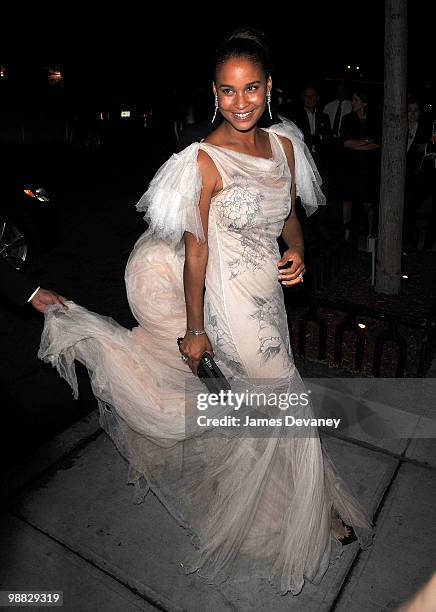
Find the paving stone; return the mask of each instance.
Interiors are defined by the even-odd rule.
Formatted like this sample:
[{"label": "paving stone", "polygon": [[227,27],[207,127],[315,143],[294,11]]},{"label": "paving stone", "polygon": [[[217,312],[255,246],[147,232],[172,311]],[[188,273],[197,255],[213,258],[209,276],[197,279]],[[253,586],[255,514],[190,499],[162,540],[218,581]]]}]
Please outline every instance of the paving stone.
[{"label": "paving stone", "polygon": [[[0,517],[0,536],[2,552],[2,562],[0,566],[0,590],[24,591],[29,590],[56,590],[63,591],[63,607],[54,610],[61,609],[66,612],[87,612],[102,610],[106,612],[137,612],[142,611],[151,612],[158,609],[109,576],[48,537],[6,512],[1,512]],[[13,607],[14,610],[47,609],[46,607]]]},{"label": "paving stone", "polygon": [[389,491],[377,520],[377,529],[372,548],[362,551],[341,593],[335,612],[373,612],[396,610],[399,605],[409,599],[430,577],[436,566],[436,512],[435,507],[436,471],[404,462],[401,467]]},{"label": "paving stone", "polygon": [[[145,593],[150,588],[170,600],[175,607],[180,606],[192,612],[240,610],[328,610],[330,603],[336,596],[358,550],[358,546],[354,544],[344,549],[343,555],[328,571],[320,586],[307,585],[298,597],[277,595],[261,580],[237,590],[233,585],[222,585],[219,589],[206,584],[195,574],[186,576],[179,564],[191,548],[190,540],[184,529],[177,524],[153,494],[149,494],[142,505],[132,504],[132,487],[126,485],[127,465],[107,436],[101,436],[56,467],[57,471],[14,501],[13,509],[28,521],[115,576],[129,577]],[[366,508],[372,513],[377,506],[398,464],[393,457],[335,439],[329,439],[324,442],[326,449],[337,465],[343,478],[350,483]]]},{"label": "paving stone", "polygon": [[[273,599],[268,585],[263,582],[255,582],[247,583],[243,590],[237,594],[232,592],[230,588],[223,588],[224,592],[241,606],[238,610],[248,611],[254,610],[258,611],[270,610],[287,612],[293,610],[297,612],[330,611],[332,606],[340,591],[343,583],[360,549],[357,543],[345,547],[341,558],[330,566],[320,585],[306,583],[301,593],[296,597],[289,596]],[[322,443],[336,465],[342,477],[358,497],[365,509],[372,514],[378,506],[397,466],[397,461],[391,457],[353,444],[344,442],[334,438],[325,438]]]},{"label": "paving stone", "polygon": [[406,452],[405,456],[410,459],[432,467],[436,469],[436,438],[431,438],[429,439],[415,439],[411,440]]},{"label": "paving stone", "polygon": [[22,487],[65,456],[76,447],[86,443],[86,441],[103,433],[99,423],[98,411],[95,410],[78,421],[66,430],[53,438],[48,442],[38,448],[27,456],[21,461],[9,468],[3,476],[0,482],[0,499],[6,498]]},{"label": "paving stone", "polygon": [[317,417],[341,418],[339,428],[320,428],[329,435],[337,436],[353,441],[362,442],[376,449],[385,450],[398,456],[402,455],[408,446],[411,439],[425,438],[436,439],[436,416],[434,408],[434,399],[436,392],[436,381],[428,379],[394,379],[334,378],[328,379],[310,378],[304,380],[311,393],[311,397]]}]

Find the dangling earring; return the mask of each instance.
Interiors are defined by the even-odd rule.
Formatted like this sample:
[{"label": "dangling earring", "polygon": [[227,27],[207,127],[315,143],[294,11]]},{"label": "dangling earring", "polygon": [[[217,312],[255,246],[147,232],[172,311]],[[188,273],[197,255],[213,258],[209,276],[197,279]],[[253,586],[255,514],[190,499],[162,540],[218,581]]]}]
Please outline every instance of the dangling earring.
[{"label": "dangling earring", "polygon": [[270,91],[267,91],[266,98],[268,109],[269,115],[269,117],[272,121],[271,103],[271,95]]},{"label": "dangling earring", "polygon": [[211,122],[212,123],[214,122],[218,111],[219,106],[218,103],[218,97],[216,93],[215,96],[215,108],[213,118]]}]

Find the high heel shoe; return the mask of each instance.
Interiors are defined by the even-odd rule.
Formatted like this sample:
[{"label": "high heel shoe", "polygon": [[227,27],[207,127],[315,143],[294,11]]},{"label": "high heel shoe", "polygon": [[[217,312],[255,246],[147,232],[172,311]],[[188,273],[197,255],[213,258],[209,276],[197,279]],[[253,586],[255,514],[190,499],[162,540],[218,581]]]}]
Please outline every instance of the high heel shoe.
[{"label": "high heel shoe", "polygon": [[334,538],[343,546],[345,546],[354,542],[357,541],[357,537],[353,527],[350,526],[344,523],[344,521],[341,521],[344,527],[346,527],[349,531],[350,532],[348,536],[341,537],[337,538]]},{"label": "high heel shoe", "polygon": [[[332,520],[332,536],[336,542],[340,543],[343,547],[357,540],[356,534],[353,528],[345,523],[341,518],[338,517]],[[348,531],[348,535],[342,535],[344,536],[336,535],[344,531],[345,527]]]}]

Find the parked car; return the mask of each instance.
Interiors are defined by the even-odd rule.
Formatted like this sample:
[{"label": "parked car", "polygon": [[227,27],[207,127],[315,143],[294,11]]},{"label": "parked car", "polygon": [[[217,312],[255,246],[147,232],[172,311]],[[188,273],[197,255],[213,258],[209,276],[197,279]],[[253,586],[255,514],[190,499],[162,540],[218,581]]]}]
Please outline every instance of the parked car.
[{"label": "parked car", "polygon": [[8,164],[2,164],[0,172],[0,256],[18,270],[31,268],[36,266],[42,253],[47,252],[58,244],[60,235],[58,210],[53,199],[44,187],[25,178],[30,176],[30,172],[22,171],[20,165],[11,168],[10,159]]}]

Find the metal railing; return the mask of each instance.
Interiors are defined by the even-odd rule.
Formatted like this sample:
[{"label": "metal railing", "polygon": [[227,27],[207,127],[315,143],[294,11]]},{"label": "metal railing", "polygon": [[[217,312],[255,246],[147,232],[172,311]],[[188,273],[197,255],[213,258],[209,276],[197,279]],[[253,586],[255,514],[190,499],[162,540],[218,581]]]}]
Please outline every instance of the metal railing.
[{"label": "metal railing", "polygon": [[354,344],[353,371],[358,372],[363,372],[365,363],[365,351],[367,343],[367,329],[359,326],[359,322],[364,318],[372,319],[384,323],[384,328],[375,335],[370,369],[373,376],[378,377],[383,376],[383,360],[387,342],[395,345],[397,356],[395,370],[395,377],[401,377],[405,375],[408,352],[408,340],[398,328],[402,326],[419,331],[417,366],[413,376],[424,377],[436,348],[436,316],[424,317],[412,317],[390,313],[382,310],[355,304],[349,304],[322,297],[311,295],[308,307],[300,316],[298,323],[298,339],[297,352],[301,357],[306,358],[308,323],[314,323],[317,329],[317,356],[319,361],[327,362],[327,342],[329,323],[320,311],[321,308],[327,308],[336,313],[345,313],[345,319],[335,326],[333,334],[333,365],[343,367],[343,357],[347,331],[353,334],[355,339]]},{"label": "metal railing", "polygon": [[[370,371],[373,376],[378,377],[383,376],[385,371],[384,361],[388,344],[393,345],[396,352],[395,377],[404,377],[407,369],[407,375],[424,377],[436,349],[436,311],[421,317],[392,313],[382,309],[336,300],[320,294],[339,274],[344,267],[352,262],[357,252],[356,245],[343,240],[344,225],[322,239],[310,248],[310,271],[306,291],[308,291],[308,303],[298,322],[298,342],[295,349],[301,357],[306,358],[308,323],[315,323],[317,342],[316,351],[318,360],[327,363],[327,359],[336,366],[343,367],[345,342],[350,333],[354,336],[353,361],[352,371],[357,372]],[[333,333],[333,346],[328,357],[328,334],[330,323],[320,312],[320,308],[326,308],[336,314],[345,313],[344,320],[336,324]],[[415,332],[417,350],[415,371],[411,372],[408,362],[410,355],[410,348],[407,337],[401,332],[400,327],[405,327]],[[383,328],[377,334],[372,328],[374,347],[368,363],[368,330],[366,326],[360,327],[359,323],[365,318],[377,321]],[[292,316],[288,313],[289,327],[292,335]],[[367,360],[365,364],[365,351]]]}]

